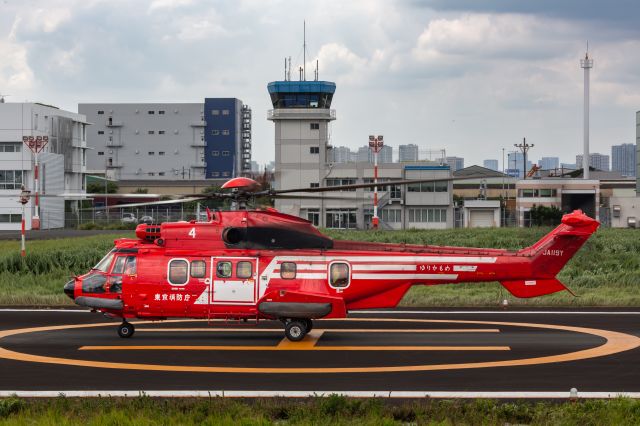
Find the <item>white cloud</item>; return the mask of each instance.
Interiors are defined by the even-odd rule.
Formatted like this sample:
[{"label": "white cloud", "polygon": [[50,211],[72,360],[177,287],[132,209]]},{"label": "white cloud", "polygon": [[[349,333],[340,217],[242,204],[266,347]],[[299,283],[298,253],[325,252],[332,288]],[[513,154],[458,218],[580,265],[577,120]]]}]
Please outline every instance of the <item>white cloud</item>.
[{"label": "white cloud", "polygon": [[27,50],[24,46],[8,41],[0,40],[0,56],[2,60],[0,63],[0,89],[2,92],[18,96],[18,93],[31,90],[34,86],[35,80],[33,72],[28,63],[27,58]]},{"label": "white cloud", "polygon": [[149,6],[148,10],[150,13],[156,11],[161,10],[165,10],[169,9],[169,10],[190,5],[194,2],[191,0],[153,0]]}]

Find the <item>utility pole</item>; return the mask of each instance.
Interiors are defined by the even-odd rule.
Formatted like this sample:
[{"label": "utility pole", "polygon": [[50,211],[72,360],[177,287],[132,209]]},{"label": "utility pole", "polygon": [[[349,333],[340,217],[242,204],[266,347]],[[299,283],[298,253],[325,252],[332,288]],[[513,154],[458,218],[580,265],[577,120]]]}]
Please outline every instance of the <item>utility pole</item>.
[{"label": "utility pole", "polygon": [[523,179],[527,179],[527,153],[529,149],[534,147],[534,144],[529,144],[526,142],[526,138],[523,138],[523,142],[520,144],[514,144],[514,146],[520,149],[520,150],[523,154]]},{"label": "utility pole", "polygon": [[[585,180],[589,179],[590,166],[589,143],[589,100],[590,78],[590,70],[593,66],[593,59],[590,59],[587,52],[585,58],[580,61],[581,66],[584,70],[584,107],[583,150],[584,148],[583,157],[583,177]],[[588,44],[587,49],[588,51]]]},{"label": "utility pole", "polygon": [[[383,145],[383,136],[381,135],[375,136],[370,134],[369,139],[369,146],[372,150],[374,155],[374,184],[377,184],[378,174],[378,152],[382,149]],[[373,212],[372,225],[373,229],[378,229],[379,222],[378,213],[378,187],[374,185],[374,193]]]}]

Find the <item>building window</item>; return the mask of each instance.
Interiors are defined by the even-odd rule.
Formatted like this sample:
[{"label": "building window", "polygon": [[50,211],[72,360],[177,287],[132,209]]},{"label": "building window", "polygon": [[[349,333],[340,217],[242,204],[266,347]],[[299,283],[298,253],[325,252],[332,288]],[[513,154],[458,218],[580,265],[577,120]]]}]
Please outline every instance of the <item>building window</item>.
[{"label": "building window", "polygon": [[151,155],[155,155],[155,152],[148,152],[148,155],[153,156]]},{"label": "building window", "polygon": [[165,114],[165,111],[164,110],[160,110],[159,109],[158,114],[163,115]]},{"label": "building window", "polygon": [[148,112],[149,115],[154,115],[155,113],[155,111],[151,110],[149,111]]},{"label": "building window", "polygon": [[220,114],[220,110],[216,109],[214,109],[211,111],[213,116],[218,116]]},{"label": "building window", "polygon": [[319,187],[319,183],[312,183],[314,182],[310,183],[310,188],[317,188]]},{"label": "building window", "polygon": [[165,172],[159,172],[158,175],[161,176],[165,176]]},{"label": "building window", "polygon": [[448,192],[448,181],[431,181],[429,182],[425,182],[414,184],[410,184],[406,187],[408,192]]},{"label": "building window", "polygon": [[320,214],[318,209],[309,209],[307,212],[307,220],[311,222],[314,226],[319,226],[319,224]]},{"label": "building window", "polygon": [[104,131],[98,131],[99,136],[100,135],[104,134]]},{"label": "building window", "polygon": [[229,135],[230,133],[230,131],[226,129],[224,130],[222,130],[222,135]]},{"label": "building window", "polygon": [[22,185],[23,181],[23,174],[22,170],[0,170],[0,189],[20,189]]},{"label": "building window", "polygon": [[98,110],[97,113],[99,115],[103,115],[104,113],[104,111],[102,110]]},{"label": "building window", "polygon": [[212,152],[212,156],[216,157],[219,156],[220,152],[219,154],[219,151],[215,150],[213,151]]},{"label": "building window", "polygon": [[447,218],[447,209],[441,208],[414,208],[414,209],[408,209],[409,217],[408,221],[411,223],[439,223],[446,222]]},{"label": "building window", "polygon": [[380,210],[381,214],[381,217],[382,221],[389,223],[400,223],[401,221],[401,210],[399,209],[385,209],[387,208]]},{"label": "building window", "polygon": [[148,133],[148,134],[153,135],[155,132],[153,130],[149,130]]},{"label": "building window", "polygon": [[330,270],[330,279],[329,283],[331,287],[338,288],[344,288],[349,286],[350,280],[349,265],[345,263],[340,262],[336,262],[331,265]]},{"label": "building window", "polygon": [[97,153],[98,156],[103,156],[104,154],[104,152],[102,151],[100,151],[98,152]]},{"label": "building window", "polygon": [[155,173],[153,172],[148,172],[148,176],[155,176]]},{"label": "building window", "polygon": [[223,109],[222,111],[222,115],[229,115],[230,111],[227,109]]},{"label": "building window", "polygon": [[211,175],[213,177],[219,177],[220,175],[220,173],[218,172],[212,172]]},{"label": "building window", "polygon": [[327,228],[344,229],[355,229],[357,225],[356,217],[357,211],[356,209],[327,209],[325,216],[325,225]]},{"label": "building window", "polygon": [[280,275],[282,279],[295,279],[296,275],[296,264],[293,262],[283,262],[280,266]]},{"label": "building window", "polygon": [[222,151],[222,156],[228,156],[230,155],[230,151]]},{"label": "building window", "polygon": [[310,123],[310,129],[313,130],[319,130],[319,123]]},{"label": "building window", "polygon": [[222,173],[223,178],[224,177],[228,177],[230,176],[230,172],[226,171]]},{"label": "building window", "polygon": [[21,152],[22,148],[22,144],[18,142],[0,142],[0,152]]},{"label": "building window", "polygon": [[212,130],[212,135],[215,136],[219,135],[220,133],[220,131],[218,130]]},{"label": "building window", "polygon": [[165,154],[165,152],[163,151],[159,151],[158,154],[160,156],[164,156]]},{"label": "building window", "polygon": [[544,198],[557,197],[557,189],[545,188],[547,189],[519,189],[519,196],[522,198],[537,198],[539,197]]},{"label": "building window", "polygon": [[182,285],[186,284],[188,280],[189,270],[189,265],[187,261],[182,259],[174,259],[169,262],[169,267],[168,280],[170,284],[175,285]]},{"label": "building window", "polygon": [[[325,185],[328,186],[338,186],[355,184],[357,179],[353,178],[331,178],[325,180]],[[355,191],[355,189],[345,189],[341,191]]]},{"label": "building window", "polygon": [[164,130],[160,130],[159,132],[158,130],[158,134],[162,135],[166,133],[165,132]]},{"label": "building window", "polygon": [[310,147],[310,154],[319,154],[319,147]]},{"label": "building window", "polygon": [[0,223],[21,223],[22,215],[17,213],[12,213],[14,214],[0,214]]}]

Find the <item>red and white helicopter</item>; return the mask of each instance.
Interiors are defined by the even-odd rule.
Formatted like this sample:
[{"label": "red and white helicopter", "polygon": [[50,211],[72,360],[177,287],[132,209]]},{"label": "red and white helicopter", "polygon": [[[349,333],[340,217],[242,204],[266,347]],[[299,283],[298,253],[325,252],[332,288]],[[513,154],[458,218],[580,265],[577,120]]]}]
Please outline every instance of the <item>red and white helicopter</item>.
[{"label": "red and white helicopter", "polygon": [[[374,184],[357,184],[338,187],[259,191],[257,182],[247,178],[235,178],[222,185],[232,193],[207,194],[205,198],[232,198],[237,210],[208,212],[208,222],[170,222],[159,225],[139,224],[136,230],[137,239],[117,239],[113,249],[88,273],[74,278],[64,286],[64,292],[78,304],[124,320],[117,331],[121,337],[132,337],[135,327],[126,320],[134,318],[161,320],[171,317],[250,320],[277,319],[283,322],[286,337],[292,341],[302,340],[312,327],[312,320],[322,318],[344,318],[351,310],[395,307],[411,286],[467,282],[498,281],[515,296],[526,298],[544,295],[567,289],[555,276],[599,226],[599,222],[578,211],[564,215],[560,225],[532,246],[516,251],[498,249],[411,245],[334,240],[320,233],[309,221],[271,209],[246,209],[247,200],[255,196],[294,197],[293,192],[320,192],[369,187]],[[385,182],[385,184],[406,184],[425,181],[405,181]],[[180,201],[191,201],[202,198],[192,197]]]}]

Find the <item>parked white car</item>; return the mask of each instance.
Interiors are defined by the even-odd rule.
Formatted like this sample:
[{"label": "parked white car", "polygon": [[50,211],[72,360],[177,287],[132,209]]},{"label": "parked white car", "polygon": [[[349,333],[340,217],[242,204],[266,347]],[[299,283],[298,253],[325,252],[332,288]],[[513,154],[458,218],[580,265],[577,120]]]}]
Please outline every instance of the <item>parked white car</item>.
[{"label": "parked white car", "polygon": [[133,213],[123,213],[121,218],[121,222],[126,223],[136,223],[139,221],[138,220]]}]

